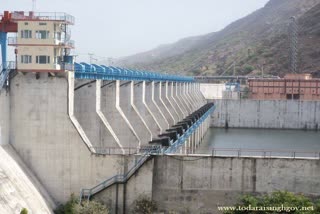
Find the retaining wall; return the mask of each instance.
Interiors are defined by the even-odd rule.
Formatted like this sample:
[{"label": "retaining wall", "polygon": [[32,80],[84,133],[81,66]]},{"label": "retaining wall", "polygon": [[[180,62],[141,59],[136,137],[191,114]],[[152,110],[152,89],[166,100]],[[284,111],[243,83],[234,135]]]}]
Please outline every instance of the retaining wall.
[{"label": "retaining wall", "polygon": [[276,159],[221,157],[180,157],[160,156],[155,158],[153,173],[153,186],[152,193],[153,199],[157,202],[160,212],[165,212],[174,211],[178,213],[220,213],[217,209],[218,205],[230,206],[234,205],[240,195],[247,193],[260,194],[280,190],[285,190],[297,193],[303,193],[315,196],[320,196],[320,160]]},{"label": "retaining wall", "polygon": [[283,100],[246,100],[215,100],[217,107],[214,114],[212,116],[212,126],[217,127],[225,127],[227,122],[229,127],[244,128],[264,128],[287,129],[301,129],[320,130],[320,101],[305,101]]}]

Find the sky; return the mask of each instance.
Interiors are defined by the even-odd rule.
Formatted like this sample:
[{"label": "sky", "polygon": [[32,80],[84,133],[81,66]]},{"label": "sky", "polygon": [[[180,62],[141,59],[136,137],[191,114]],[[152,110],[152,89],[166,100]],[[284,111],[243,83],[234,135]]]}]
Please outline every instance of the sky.
[{"label": "sky", "polygon": [[[73,52],[84,60],[89,59],[88,53],[93,53],[98,60],[127,56],[150,50],[160,45],[176,42],[178,40],[186,37],[199,35],[219,31],[232,22],[249,14],[265,5],[268,0],[86,0],[36,0],[36,12],[65,12],[74,15],[76,22],[72,29],[72,38],[76,43],[76,48]],[[32,10],[32,0],[1,0],[0,6],[1,14],[3,10],[15,11],[28,11]]]}]

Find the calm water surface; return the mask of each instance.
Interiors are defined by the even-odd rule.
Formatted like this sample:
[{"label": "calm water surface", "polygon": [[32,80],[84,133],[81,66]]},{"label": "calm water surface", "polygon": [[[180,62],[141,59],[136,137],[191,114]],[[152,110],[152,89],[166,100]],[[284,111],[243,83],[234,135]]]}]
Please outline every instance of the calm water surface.
[{"label": "calm water surface", "polygon": [[320,132],[313,131],[293,130],[282,130],[260,129],[230,129],[214,128],[210,128],[207,133],[200,147],[197,151],[197,153],[211,153],[213,148],[228,149],[254,150],[283,151],[294,151],[301,152],[303,151],[320,152]]}]

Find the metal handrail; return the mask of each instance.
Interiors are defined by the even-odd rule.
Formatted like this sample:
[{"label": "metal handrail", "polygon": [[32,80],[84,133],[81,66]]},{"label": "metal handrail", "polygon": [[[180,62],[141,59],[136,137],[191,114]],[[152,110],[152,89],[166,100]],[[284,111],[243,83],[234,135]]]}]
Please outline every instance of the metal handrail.
[{"label": "metal handrail", "polygon": [[5,64],[7,65],[6,68],[3,68],[3,63],[0,67],[0,92],[3,87],[11,70],[14,69],[15,69],[15,62],[11,61],[9,61]]},{"label": "metal handrail", "polygon": [[16,11],[12,13],[12,19],[15,20],[30,20],[28,19],[37,20],[45,20],[64,21],[70,24],[74,24],[75,22],[75,18],[72,16],[66,13],[62,12],[36,12],[31,14],[26,12],[16,12]]},{"label": "metal handrail", "polygon": [[[176,151],[195,130],[197,128],[198,128],[200,124],[204,122],[204,120],[216,109],[215,105],[214,105],[205,113],[204,113],[202,117],[201,117],[190,127],[174,142],[170,141],[170,147],[164,150],[161,146],[155,147],[153,146],[149,147],[150,149],[147,148],[147,150],[140,158],[134,166],[129,169],[126,173],[120,175],[116,175],[102,182],[91,188],[87,189],[81,189],[80,196],[80,201],[86,197],[89,201],[91,196],[106,188],[107,188],[114,184],[127,182],[127,181],[145,162],[152,154],[163,154],[163,152],[166,154],[171,153]],[[141,152],[141,147],[140,150]]]},{"label": "metal handrail", "polygon": [[[147,152],[143,154],[134,166],[129,169],[125,174],[116,175],[102,182],[91,188],[87,189],[81,189],[80,196],[80,201],[85,197],[89,200],[91,196],[106,188],[107,188],[114,184],[118,183],[122,183],[127,182],[128,179],[139,169],[150,156],[151,152]],[[158,153],[160,153],[162,148],[158,147],[159,148],[157,152]]]},{"label": "metal handrail", "polygon": [[[283,150],[257,149],[245,149],[241,148],[237,149],[231,148],[213,148],[211,151],[211,156],[218,157],[216,156],[221,156],[242,157],[255,157],[272,158],[272,157],[276,158],[280,157],[289,158],[313,158],[320,159],[320,151],[303,151]],[[216,153],[220,152],[220,155]]]},{"label": "metal handrail", "polygon": [[123,151],[125,151],[125,154],[128,155],[143,153],[149,153],[151,154],[158,151],[159,147],[160,146],[144,146],[139,148],[135,147],[121,147],[123,148],[117,147],[94,147],[95,150],[97,154],[108,155],[123,155]]}]

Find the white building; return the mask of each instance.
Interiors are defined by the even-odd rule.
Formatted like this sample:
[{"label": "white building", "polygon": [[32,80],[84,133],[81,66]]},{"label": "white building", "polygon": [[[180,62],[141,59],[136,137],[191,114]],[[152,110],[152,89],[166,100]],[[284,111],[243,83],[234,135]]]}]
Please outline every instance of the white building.
[{"label": "white building", "polygon": [[74,17],[71,16],[65,13],[35,13],[31,12],[27,13],[23,12],[13,12],[10,19],[18,25],[18,29],[15,37],[8,38],[8,45],[15,46],[16,62],[17,70],[21,72],[60,72],[64,71],[63,63],[67,58],[70,53],[70,49],[74,48],[74,42],[70,38],[70,29],[68,26],[74,24]]}]

